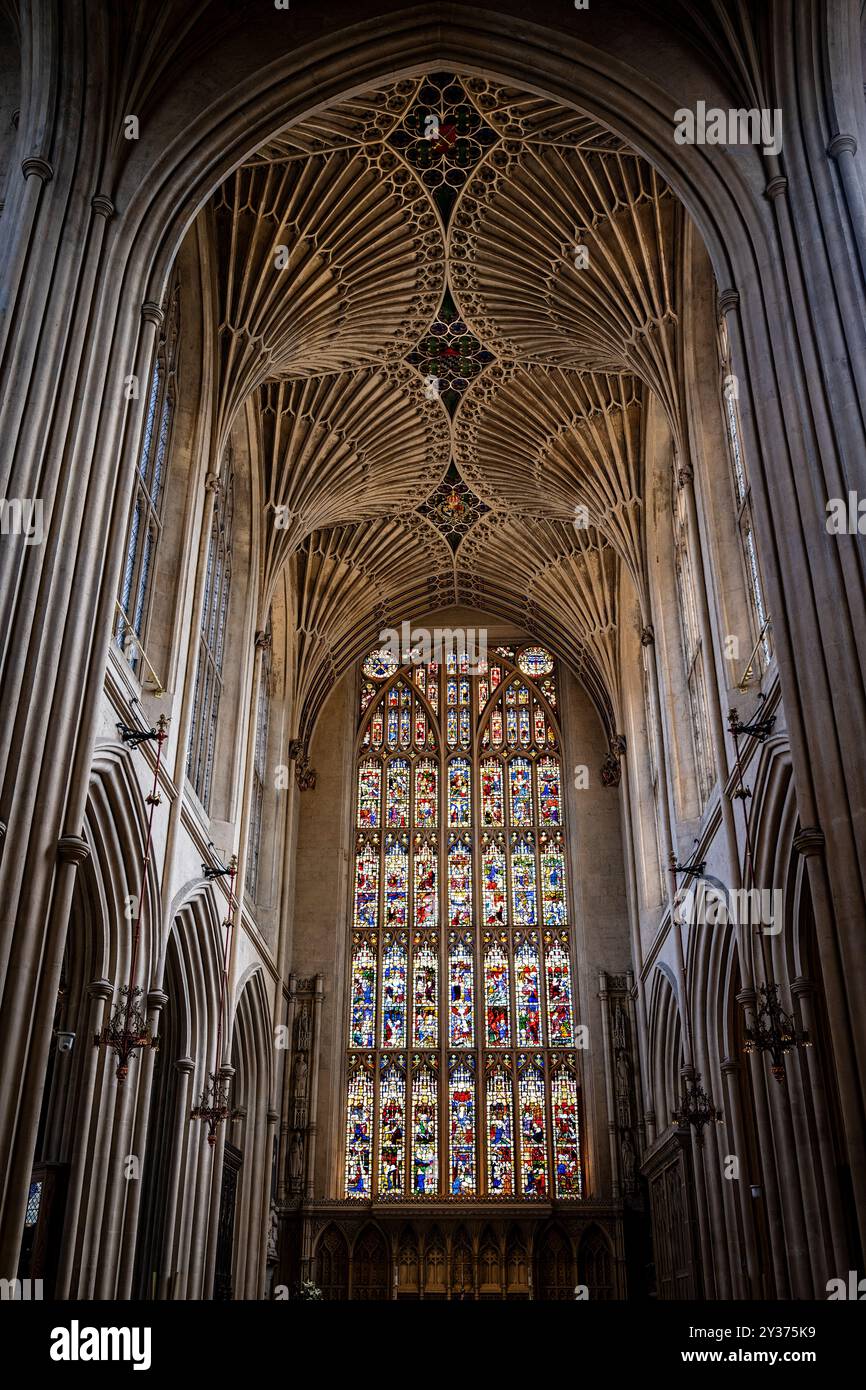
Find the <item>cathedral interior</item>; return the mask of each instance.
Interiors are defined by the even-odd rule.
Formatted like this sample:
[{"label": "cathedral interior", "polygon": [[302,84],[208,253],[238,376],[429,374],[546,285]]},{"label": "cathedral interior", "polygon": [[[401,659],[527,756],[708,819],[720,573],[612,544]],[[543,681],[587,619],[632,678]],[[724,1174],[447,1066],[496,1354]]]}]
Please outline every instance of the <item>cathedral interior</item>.
[{"label": "cathedral interior", "polygon": [[[0,634],[0,1044],[0,1275],[41,1282],[50,1300],[812,1300],[862,1265],[866,1216],[866,623],[866,504],[866,199],[864,71],[857,0],[620,0],[614,23],[603,5],[370,2],[3,0],[0,4]],[[724,114],[754,107],[784,123],[780,145],[676,139],[677,112],[702,102]]]}]

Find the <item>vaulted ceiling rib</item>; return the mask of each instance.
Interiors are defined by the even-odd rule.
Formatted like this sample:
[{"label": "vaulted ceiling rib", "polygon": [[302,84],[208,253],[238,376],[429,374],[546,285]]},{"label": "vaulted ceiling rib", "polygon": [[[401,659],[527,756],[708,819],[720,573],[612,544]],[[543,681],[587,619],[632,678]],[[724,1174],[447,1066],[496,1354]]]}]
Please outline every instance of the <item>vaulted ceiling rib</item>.
[{"label": "vaulted ceiling rib", "polygon": [[345,100],[274,138],[224,184],[213,204],[220,267],[219,440],[252,393],[259,417],[266,530],[264,593],[269,594],[284,563],[293,563],[296,581],[298,732],[307,739],[333,682],[389,626],[459,602],[483,607],[548,641],[583,680],[612,734],[617,714],[616,626],[619,565],[626,565],[640,595],[644,588],[640,420],[647,389],[657,394],[677,436],[677,311],[674,296],[679,207],[647,163],[590,118],[484,78],[434,74]]}]

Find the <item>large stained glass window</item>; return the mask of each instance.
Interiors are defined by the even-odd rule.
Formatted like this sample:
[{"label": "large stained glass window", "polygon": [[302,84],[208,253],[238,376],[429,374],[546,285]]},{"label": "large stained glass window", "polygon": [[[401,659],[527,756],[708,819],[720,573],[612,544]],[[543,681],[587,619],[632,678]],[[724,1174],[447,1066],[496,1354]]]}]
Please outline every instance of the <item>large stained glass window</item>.
[{"label": "large stained glass window", "polygon": [[581,1197],[580,1108],[566,823],[555,660],[535,643],[518,649],[499,648],[471,669],[458,659],[401,667],[373,652],[361,669],[354,817],[355,833],[348,1012],[348,1059],[344,1197],[380,1200],[470,1199],[557,1200]]}]

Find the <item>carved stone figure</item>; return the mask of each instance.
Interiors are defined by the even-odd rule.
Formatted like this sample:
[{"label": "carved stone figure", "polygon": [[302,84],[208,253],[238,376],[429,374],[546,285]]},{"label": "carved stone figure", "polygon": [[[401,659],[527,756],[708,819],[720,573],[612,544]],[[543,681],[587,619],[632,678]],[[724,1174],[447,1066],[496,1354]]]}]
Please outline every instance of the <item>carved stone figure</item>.
[{"label": "carved stone figure", "polygon": [[289,1165],[290,1177],[293,1189],[299,1187],[303,1174],[304,1142],[303,1135],[297,1129],[292,1136],[289,1155]]}]

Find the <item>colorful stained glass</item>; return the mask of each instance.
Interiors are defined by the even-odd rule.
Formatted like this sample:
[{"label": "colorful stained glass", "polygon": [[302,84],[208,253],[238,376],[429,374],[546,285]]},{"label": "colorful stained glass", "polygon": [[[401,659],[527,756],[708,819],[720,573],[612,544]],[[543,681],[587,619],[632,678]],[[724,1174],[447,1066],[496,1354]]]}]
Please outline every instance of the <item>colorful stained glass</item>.
[{"label": "colorful stained glass", "polygon": [[502,668],[498,665],[491,665],[489,672],[490,677],[491,691],[495,690],[501,682],[502,678]]},{"label": "colorful stained glass", "polygon": [[374,710],[371,720],[370,729],[372,746],[377,748],[382,746],[383,740],[383,708],[380,702]]},{"label": "colorful stained glass", "polygon": [[481,763],[481,800],[483,824],[501,826],[504,822],[503,788],[502,781],[502,765],[498,758],[488,758]]},{"label": "colorful stained glass", "polygon": [[438,779],[438,766],[432,759],[422,759],[415,766],[415,825],[420,828],[435,828],[438,822],[438,799],[437,795]]},{"label": "colorful stained glass", "polygon": [[547,994],[547,1012],[550,1043],[552,1047],[573,1045],[572,989],[567,941],[560,937],[546,942],[545,959]]},{"label": "colorful stained glass", "polygon": [[354,943],[352,960],[351,1011],[351,1047],[368,1049],[374,1047],[374,1021],[376,986],[376,956],[369,939],[358,936]]},{"label": "colorful stained glass", "polygon": [[499,1066],[487,1077],[487,1165],[488,1189],[491,1195],[512,1195],[514,1190],[513,1098],[511,1077],[505,1069]]},{"label": "colorful stained glass", "polygon": [[389,707],[387,711],[387,744],[389,748],[396,748],[398,742],[399,722],[399,710],[394,707]]},{"label": "colorful stained glass", "polygon": [[471,806],[470,779],[469,761],[464,758],[453,758],[448,765],[448,824],[453,827],[466,827],[470,826]]},{"label": "colorful stained glass", "polygon": [[515,952],[514,962],[517,1020],[517,1046],[522,1047],[538,1047],[542,1046],[540,1006],[540,969],[537,937],[533,933],[523,941]]},{"label": "colorful stained glass", "polygon": [[487,1046],[506,1047],[510,1045],[510,997],[508,960],[501,941],[493,940],[486,947],[484,959],[484,976]]},{"label": "colorful stained glass", "polygon": [[449,962],[449,1044],[454,1048],[472,1047],[474,1043],[473,1009],[474,1003],[473,970],[472,952],[469,938],[452,933],[450,941]]},{"label": "colorful stained glass", "polygon": [[517,710],[509,707],[506,711],[506,742],[509,747],[513,747],[517,744],[518,738]]},{"label": "colorful stained glass", "polygon": [[429,669],[429,676],[427,692],[428,699],[435,713],[439,712],[439,684],[437,676],[438,670],[438,666],[432,663]]},{"label": "colorful stained glass", "polygon": [[483,909],[484,926],[506,926],[508,921],[505,853],[503,848],[495,842],[490,842],[483,848],[482,861],[483,882],[482,887]]},{"label": "colorful stained glass", "polygon": [[459,683],[459,703],[462,705],[468,705],[470,702],[470,682],[468,678],[462,677]]},{"label": "colorful stained glass", "polygon": [[434,844],[423,842],[415,846],[414,857],[414,924],[416,928],[436,927],[438,920],[437,852]]},{"label": "colorful stained glass", "polygon": [[480,679],[477,687],[478,695],[478,704],[479,710],[482,710],[486,704],[489,696],[489,685],[487,679]]},{"label": "colorful stained glass", "polygon": [[427,742],[428,732],[427,715],[419,706],[415,713],[415,742],[418,747],[423,749]]},{"label": "colorful stained glass", "polygon": [[531,841],[523,837],[516,840],[513,845],[511,859],[513,916],[513,925],[518,926],[535,926],[537,922],[537,894],[535,856]]},{"label": "colorful stained glass", "polygon": [[438,1044],[438,951],[435,937],[416,937],[413,952],[413,1046],[435,1048]]},{"label": "colorful stained glass", "polygon": [[493,745],[497,747],[502,745],[503,739],[502,711],[501,706],[497,705],[491,715],[489,727],[491,741]]},{"label": "colorful stained glass", "polygon": [[458,702],[458,684],[456,678],[449,678],[446,683],[446,704],[449,706],[456,706]]},{"label": "colorful stained glass", "polygon": [[510,798],[510,822],[513,827],[532,825],[532,769],[530,759],[522,757],[513,757],[508,764],[508,771]]},{"label": "colorful stained glass", "polygon": [[378,925],[379,883],[379,851],[371,844],[367,843],[360,847],[356,855],[355,912],[355,927],[375,929]]},{"label": "colorful stained glass", "polygon": [[519,741],[522,747],[527,747],[531,744],[530,721],[529,709],[519,709]]},{"label": "colorful stained glass", "polygon": [[448,710],[446,725],[446,740],[449,747],[455,747],[458,740],[458,731],[457,710],[452,708]]},{"label": "colorful stained glass", "polygon": [[388,761],[386,779],[386,824],[391,827],[406,828],[409,824],[410,763],[405,758],[393,758]]},{"label": "colorful stained glass", "polygon": [[517,664],[520,670],[527,676],[533,679],[538,679],[551,673],[553,669],[554,660],[551,654],[541,646],[527,646],[521,651],[518,657]]},{"label": "colorful stained glass", "polygon": [[543,826],[560,826],[562,822],[561,790],[560,771],[558,760],[550,756],[545,756],[540,759],[537,766],[538,806],[539,824]]},{"label": "colorful stained glass", "polygon": [[582,1183],[579,1142],[578,1098],[575,1078],[567,1067],[561,1067],[555,1072],[552,1082],[553,1150],[556,1197],[575,1197],[581,1194]]},{"label": "colorful stained glass", "polygon": [[542,693],[553,711],[556,709],[557,699],[556,685],[554,678],[549,678],[542,681],[540,686]]},{"label": "colorful stained glass", "polygon": [[527,1196],[547,1197],[547,1156],[544,1071],[541,1059],[536,1059],[523,1065],[518,1078],[518,1089],[520,1116],[520,1142],[521,1192]]},{"label": "colorful stained glass", "polygon": [[533,718],[534,716],[534,737],[537,744],[542,747],[546,745],[546,724],[544,712],[540,706],[536,703],[534,707]]},{"label": "colorful stained glass", "polygon": [[375,680],[383,680],[393,675],[398,670],[398,663],[395,657],[386,650],[372,652],[365,660],[362,666],[363,674]]},{"label": "colorful stained glass", "polygon": [[360,711],[363,716],[376,694],[376,686],[369,681],[365,681],[362,686],[360,700]]},{"label": "colorful stained glass", "polygon": [[449,845],[448,861],[449,886],[448,890],[449,912],[449,925],[452,930],[460,930],[470,927],[472,922],[471,848],[468,843],[458,840]]},{"label": "colorful stained glass", "polygon": [[400,712],[400,743],[402,747],[407,748],[411,745],[412,738],[411,709],[402,709]]},{"label": "colorful stained glass", "polygon": [[380,824],[381,810],[381,780],[382,772],[381,763],[373,758],[362,762],[359,769],[358,790],[358,827],[363,828],[378,828]]},{"label": "colorful stained glass", "polygon": [[384,864],[385,912],[385,925],[393,931],[408,925],[408,847],[405,837],[390,835],[386,838]]},{"label": "colorful stained glass", "polygon": [[475,1133],[476,1125],[475,1078],[471,1062],[462,1060],[452,1067],[449,1080],[450,1162],[450,1193],[457,1196],[473,1196],[476,1191]]},{"label": "colorful stained glass", "polygon": [[470,747],[471,739],[470,710],[464,707],[460,712],[460,720],[459,724],[460,734],[460,742],[462,747],[466,748]]},{"label": "colorful stained glass", "polygon": [[541,872],[541,889],[543,922],[545,926],[556,927],[564,926],[567,919],[565,893],[565,872],[563,851],[559,844],[542,845],[540,858]]},{"label": "colorful stained glass", "polygon": [[417,1068],[412,1080],[411,1098],[412,1106],[412,1128],[411,1132],[412,1148],[412,1191],[417,1195],[435,1195],[438,1191],[438,1127],[437,1082],[435,1070],[425,1063]]},{"label": "colorful stained glass", "polygon": [[379,1140],[379,1196],[401,1196],[404,1190],[405,1140],[405,1078],[401,1067],[394,1061],[383,1061],[381,1068],[379,1106],[380,1121]]},{"label": "colorful stained glass", "polygon": [[382,998],[381,1043],[383,1048],[405,1048],[406,1034],[407,939],[406,933],[400,933],[396,938],[387,933],[382,959]]},{"label": "colorful stained glass", "polygon": [[369,1198],[372,1193],[373,1078],[364,1066],[358,1066],[350,1072],[348,1087],[345,1174],[345,1193],[347,1197]]}]

